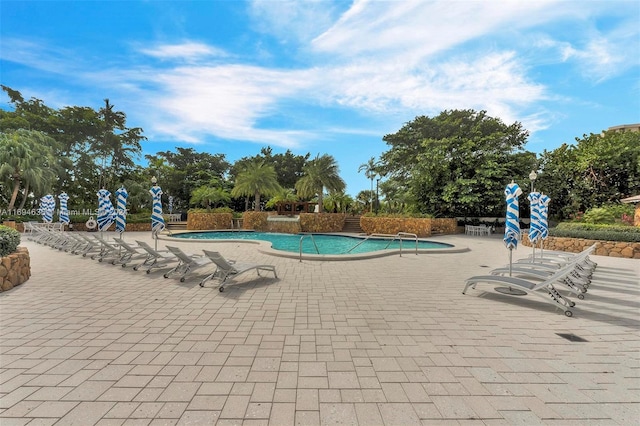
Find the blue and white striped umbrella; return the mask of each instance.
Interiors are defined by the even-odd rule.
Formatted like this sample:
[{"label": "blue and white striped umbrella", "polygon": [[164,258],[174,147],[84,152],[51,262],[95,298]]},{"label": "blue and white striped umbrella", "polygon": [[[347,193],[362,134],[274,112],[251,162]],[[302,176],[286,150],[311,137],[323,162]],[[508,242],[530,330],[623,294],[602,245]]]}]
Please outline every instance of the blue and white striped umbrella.
[{"label": "blue and white striped umbrella", "polygon": [[164,219],[162,215],[162,203],[161,199],[162,191],[160,186],[154,185],[149,191],[152,196],[152,214],[151,218],[152,226],[152,232],[156,234],[160,232],[165,229],[165,224]]},{"label": "blue and white striped umbrella", "polygon": [[530,222],[529,239],[534,247],[540,239],[541,235],[540,212],[539,207],[540,193],[534,191],[529,194],[528,198],[530,202]]},{"label": "blue and white striped umbrella", "polygon": [[116,198],[116,215],[115,219],[116,225],[116,231],[120,233],[124,232],[126,227],[126,218],[127,210],[126,210],[128,194],[127,190],[122,186],[115,192]]},{"label": "blue and white striped umbrella", "polygon": [[174,198],[173,196],[169,196],[168,199],[168,208],[169,214],[172,214],[173,208],[173,202]]},{"label": "blue and white striped umbrella", "polygon": [[518,198],[522,193],[522,191],[518,185],[512,182],[511,184],[507,185],[505,192],[507,208],[505,227],[505,232],[503,240],[507,248],[510,250],[517,248],[518,242],[520,236],[519,215],[519,205]]},{"label": "blue and white striped umbrella", "polygon": [[540,238],[544,240],[548,237],[549,233],[548,222],[548,214],[549,204],[551,200],[547,195],[542,194],[539,199],[539,207],[540,229]]},{"label": "blue and white striped umbrella", "polygon": [[59,222],[64,225],[69,225],[70,221],[68,207],[68,203],[69,197],[67,193],[63,192],[58,196],[60,203]]},{"label": "blue and white striped umbrella", "polygon": [[40,201],[40,212],[42,216],[43,222],[48,223],[52,223],[53,219],[53,215],[55,208],[55,198],[50,194],[49,194],[42,197]]},{"label": "blue and white striped umbrella", "polygon": [[113,224],[115,217],[115,211],[111,202],[110,197],[111,193],[107,189],[102,189],[97,192],[99,205],[98,208],[98,218],[97,216],[98,230],[101,231],[107,231],[109,227]]}]

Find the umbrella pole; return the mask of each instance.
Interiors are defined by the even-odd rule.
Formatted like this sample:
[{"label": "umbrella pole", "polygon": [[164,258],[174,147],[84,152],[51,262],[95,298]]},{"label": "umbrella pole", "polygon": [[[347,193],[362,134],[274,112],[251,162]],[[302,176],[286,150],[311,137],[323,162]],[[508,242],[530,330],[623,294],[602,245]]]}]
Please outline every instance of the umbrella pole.
[{"label": "umbrella pole", "polygon": [[511,278],[512,274],[512,250],[514,250],[510,248],[509,251],[509,275]]}]

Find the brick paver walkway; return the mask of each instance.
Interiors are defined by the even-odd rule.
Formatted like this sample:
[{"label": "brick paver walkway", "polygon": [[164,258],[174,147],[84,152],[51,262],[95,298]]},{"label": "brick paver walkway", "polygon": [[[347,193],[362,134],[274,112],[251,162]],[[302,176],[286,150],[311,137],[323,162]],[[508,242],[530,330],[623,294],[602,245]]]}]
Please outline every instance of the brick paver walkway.
[{"label": "brick paver walkway", "polygon": [[[486,285],[462,295],[464,279],[504,265],[508,258],[500,237],[449,236],[436,239],[472,248],[467,253],[406,255],[345,262],[302,261],[261,254],[251,244],[184,242],[175,243],[191,254],[206,248],[221,251],[226,257],[277,265],[279,279],[259,278],[253,273],[244,274],[222,294],[212,284],[200,289],[197,277],[183,283],[162,277],[162,272],[146,274],[53,250],[27,241],[32,258],[32,278],[24,284],[0,295],[0,425],[242,424],[247,425],[331,424],[392,425],[477,424],[636,424],[640,418],[640,261],[593,256],[599,265],[586,298],[577,301],[573,319],[534,298],[499,295]],[[575,343],[557,335],[570,332],[588,341]],[[150,240],[148,233],[127,233],[125,238]],[[531,249],[520,246],[513,257],[525,257]]]}]

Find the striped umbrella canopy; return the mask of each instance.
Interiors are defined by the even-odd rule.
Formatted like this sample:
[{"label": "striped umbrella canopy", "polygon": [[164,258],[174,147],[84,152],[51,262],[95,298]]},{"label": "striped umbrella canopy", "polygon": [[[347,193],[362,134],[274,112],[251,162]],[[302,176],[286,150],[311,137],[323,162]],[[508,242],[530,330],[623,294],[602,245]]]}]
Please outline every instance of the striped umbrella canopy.
[{"label": "striped umbrella canopy", "polygon": [[542,194],[539,199],[539,207],[540,229],[541,227],[540,234],[540,238],[544,240],[548,237],[548,230],[549,232],[548,223],[548,210],[549,204],[551,200],[547,195]]},{"label": "striped umbrella canopy", "polygon": [[529,239],[534,247],[540,239],[541,234],[540,213],[539,207],[540,193],[535,191],[529,194],[528,198],[530,202],[530,222]]},{"label": "striped umbrella canopy", "polygon": [[116,225],[116,231],[120,233],[124,232],[126,227],[126,218],[127,210],[126,210],[128,194],[127,190],[122,186],[115,192],[116,198],[116,215],[115,219]]},{"label": "striped umbrella canopy", "polygon": [[41,198],[40,203],[40,211],[42,216],[43,222],[48,223],[52,223],[53,219],[53,215],[55,208],[55,199],[52,194],[47,194]]},{"label": "striped umbrella canopy", "polygon": [[519,217],[519,205],[518,198],[522,193],[522,191],[516,183],[513,182],[508,184],[505,190],[507,209],[505,227],[505,232],[503,240],[507,248],[511,250],[517,247],[520,234]]},{"label": "striped umbrella canopy", "polygon": [[111,193],[107,189],[102,189],[97,192],[98,198],[98,218],[97,216],[98,230],[101,231],[107,231],[109,227],[113,224],[115,217],[115,211],[110,198]]},{"label": "striped umbrella canopy", "polygon": [[58,197],[60,201],[60,205],[59,222],[64,225],[69,225],[70,221],[69,217],[68,204],[69,197],[67,193],[63,191]]},{"label": "striped umbrella canopy", "polygon": [[152,226],[152,231],[155,235],[165,229],[165,224],[164,219],[162,215],[162,203],[161,199],[162,191],[160,186],[154,185],[149,191],[152,196],[152,214],[151,218]]},{"label": "striped umbrella canopy", "polygon": [[169,214],[172,214],[173,208],[173,202],[174,198],[173,196],[169,196],[168,199],[168,208]]}]

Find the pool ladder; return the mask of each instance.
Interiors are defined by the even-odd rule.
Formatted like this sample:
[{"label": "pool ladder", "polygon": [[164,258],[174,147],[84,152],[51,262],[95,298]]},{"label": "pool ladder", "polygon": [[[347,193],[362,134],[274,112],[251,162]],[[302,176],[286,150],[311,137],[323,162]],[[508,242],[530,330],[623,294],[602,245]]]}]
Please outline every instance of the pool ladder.
[{"label": "pool ladder", "polygon": [[378,234],[374,233],[369,235],[363,240],[350,249],[347,253],[349,253],[372,237],[383,237],[387,238],[392,237],[389,241],[385,248],[386,250],[395,240],[399,240],[400,250],[400,257],[402,256],[402,252],[403,246],[402,247],[403,237],[412,237],[412,239],[415,239],[415,250],[416,256],[418,253],[418,238],[417,234],[400,232],[395,235],[387,234]]},{"label": "pool ladder", "polygon": [[302,262],[302,247],[303,241],[305,237],[310,237],[316,250],[317,254],[320,254],[319,250],[312,233],[302,233],[299,244],[299,262]]},{"label": "pool ladder", "polygon": [[[403,247],[402,245],[403,241],[403,237],[412,237],[415,241],[415,254],[418,255],[418,238],[417,234],[411,233],[400,232],[395,235],[385,234],[371,234],[346,252],[349,253],[359,246],[372,237],[393,237],[385,247],[386,250],[392,242],[393,243],[396,239],[399,241],[400,248],[399,249],[401,258]],[[302,247],[303,241],[305,237],[310,237],[316,250],[317,254],[320,254],[319,250],[312,233],[303,233],[300,239],[299,244],[299,262],[302,262]]]}]

